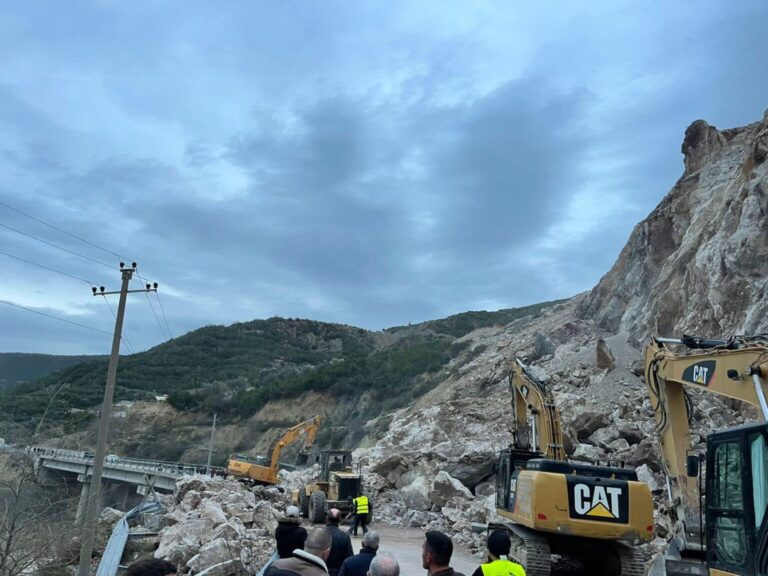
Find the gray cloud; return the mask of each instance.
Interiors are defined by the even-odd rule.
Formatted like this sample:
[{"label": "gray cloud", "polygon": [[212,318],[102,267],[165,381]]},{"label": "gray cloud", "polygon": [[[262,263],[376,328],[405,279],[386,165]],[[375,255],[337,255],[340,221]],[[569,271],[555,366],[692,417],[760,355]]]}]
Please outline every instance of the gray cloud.
[{"label": "gray cloud", "polygon": [[[699,116],[723,127],[753,121],[762,113],[768,80],[759,74],[766,6],[754,1],[734,9],[704,1],[695,12],[671,6],[662,13],[629,4],[539,9],[510,20],[503,6],[460,15],[442,6],[392,5],[297,7],[246,3],[212,11],[168,2],[149,14],[140,6],[11,5],[0,20],[0,64],[6,72],[0,91],[0,199],[138,261],[143,271],[159,283],[174,334],[210,323],[225,323],[277,314],[343,322],[374,328],[419,321],[475,308],[511,306],[567,296],[588,288],[609,268],[634,224],[656,204],[682,170],[679,148],[685,126]],[[109,331],[114,320],[103,302],[90,300],[89,286],[1,257],[0,297]],[[0,305],[0,349],[60,352],[105,352],[100,335]],[[0,229],[2,249],[111,287],[118,285],[118,273]],[[116,266],[117,258],[0,207],[0,221]],[[137,349],[163,340],[145,297],[131,298],[126,333]]]}]

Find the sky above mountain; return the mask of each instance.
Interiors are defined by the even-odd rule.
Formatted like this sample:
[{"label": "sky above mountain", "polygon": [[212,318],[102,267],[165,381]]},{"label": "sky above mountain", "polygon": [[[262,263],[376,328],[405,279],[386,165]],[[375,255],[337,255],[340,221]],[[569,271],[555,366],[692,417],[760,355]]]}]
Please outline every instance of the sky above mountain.
[{"label": "sky above mountain", "polygon": [[[426,320],[464,311],[518,306],[571,295],[591,288],[612,264],[634,225],[648,214],[682,173],[681,142],[685,128],[698,117],[724,128],[758,121],[768,104],[768,76],[764,73],[766,2],[555,2],[537,5],[503,2],[118,2],[16,2],[0,10],[0,351],[108,353],[114,318],[103,298],[91,296],[90,284],[118,289],[120,257],[138,262],[141,276],[160,283],[160,297],[131,294],[126,314],[126,352],[144,349],[197,327],[279,315],[345,323],[373,329]],[[80,324],[66,324],[30,310]]]}]

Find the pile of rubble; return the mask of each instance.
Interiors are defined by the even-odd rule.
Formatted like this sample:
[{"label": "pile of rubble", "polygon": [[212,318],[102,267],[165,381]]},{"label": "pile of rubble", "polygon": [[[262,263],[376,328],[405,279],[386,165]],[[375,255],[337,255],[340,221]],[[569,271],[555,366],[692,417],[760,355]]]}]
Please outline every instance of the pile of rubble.
[{"label": "pile of rubble", "polygon": [[136,532],[159,529],[154,556],[174,562],[182,573],[196,574],[217,564],[223,564],[218,574],[254,574],[267,560],[275,550],[274,533],[279,518],[288,504],[286,495],[276,487],[249,487],[235,480],[196,475],[182,478],[178,482],[175,496],[164,513],[144,516],[140,525],[131,529]]}]

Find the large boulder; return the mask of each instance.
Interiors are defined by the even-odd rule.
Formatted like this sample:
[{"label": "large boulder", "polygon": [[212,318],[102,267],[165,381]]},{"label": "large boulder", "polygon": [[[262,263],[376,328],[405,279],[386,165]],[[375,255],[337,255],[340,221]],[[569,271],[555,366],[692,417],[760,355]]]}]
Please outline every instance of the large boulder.
[{"label": "large boulder", "polygon": [[639,481],[644,482],[653,494],[659,494],[663,491],[663,487],[657,480],[651,469],[646,463],[636,468],[636,472],[638,476]]},{"label": "large boulder", "polygon": [[212,576],[227,576],[241,574],[245,572],[245,568],[240,557],[241,547],[239,542],[235,541],[229,541],[223,538],[216,538],[203,546],[198,553],[187,562],[187,566],[195,573],[197,573],[214,566],[223,564],[219,569],[208,573]]},{"label": "large boulder", "polygon": [[162,529],[159,535],[159,544],[154,557],[166,559],[179,565],[183,565],[200,550],[203,543],[209,540],[213,527],[209,520],[196,518]]},{"label": "large boulder", "polygon": [[478,452],[463,456],[457,461],[446,464],[444,470],[454,478],[458,480],[465,486],[471,490],[481,482],[493,474],[497,459],[497,454],[485,451],[483,452]]},{"label": "large boulder", "polygon": [[609,415],[604,412],[585,410],[576,415],[573,420],[571,426],[575,432],[577,438],[580,442],[584,442],[594,433],[598,430],[608,425],[610,421]]},{"label": "large boulder", "polygon": [[627,464],[636,468],[645,464],[649,466],[649,468],[655,472],[659,472],[661,469],[659,457],[657,449],[654,443],[649,440],[645,440],[637,445],[632,447],[626,460]]},{"label": "large boulder", "polygon": [[606,456],[604,451],[600,448],[587,444],[578,444],[571,457],[573,460],[590,463],[596,463],[600,460],[604,460]]},{"label": "large boulder", "polygon": [[461,498],[467,500],[473,500],[475,496],[459,481],[444,470],[438,473],[433,480],[432,489],[429,494],[429,498],[432,503],[443,508],[451,499]]},{"label": "large boulder", "polygon": [[596,361],[598,368],[612,370],[615,368],[615,356],[606,342],[606,341],[601,338],[597,340],[596,349]]},{"label": "large boulder", "polygon": [[431,488],[430,484],[424,475],[416,475],[409,484],[400,489],[400,495],[405,505],[409,508],[414,510],[425,511],[429,510],[432,505],[429,497]]},{"label": "large boulder", "polygon": [[395,454],[377,463],[371,470],[380,476],[385,478],[389,483],[393,485],[397,484],[400,479],[409,469],[409,463],[402,454]]},{"label": "large boulder", "polygon": [[617,428],[614,426],[608,426],[599,429],[590,435],[586,442],[596,446],[607,449],[609,445],[620,437]]}]

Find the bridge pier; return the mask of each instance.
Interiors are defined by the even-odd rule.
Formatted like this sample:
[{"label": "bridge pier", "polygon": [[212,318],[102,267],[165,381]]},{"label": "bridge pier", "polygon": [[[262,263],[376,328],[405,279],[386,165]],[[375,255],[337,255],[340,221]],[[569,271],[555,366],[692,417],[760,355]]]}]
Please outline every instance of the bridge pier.
[{"label": "bridge pier", "polygon": [[81,483],[81,491],[75,518],[75,524],[79,526],[82,522],[86,511],[88,499],[90,494],[91,480],[90,476],[77,477]]}]

